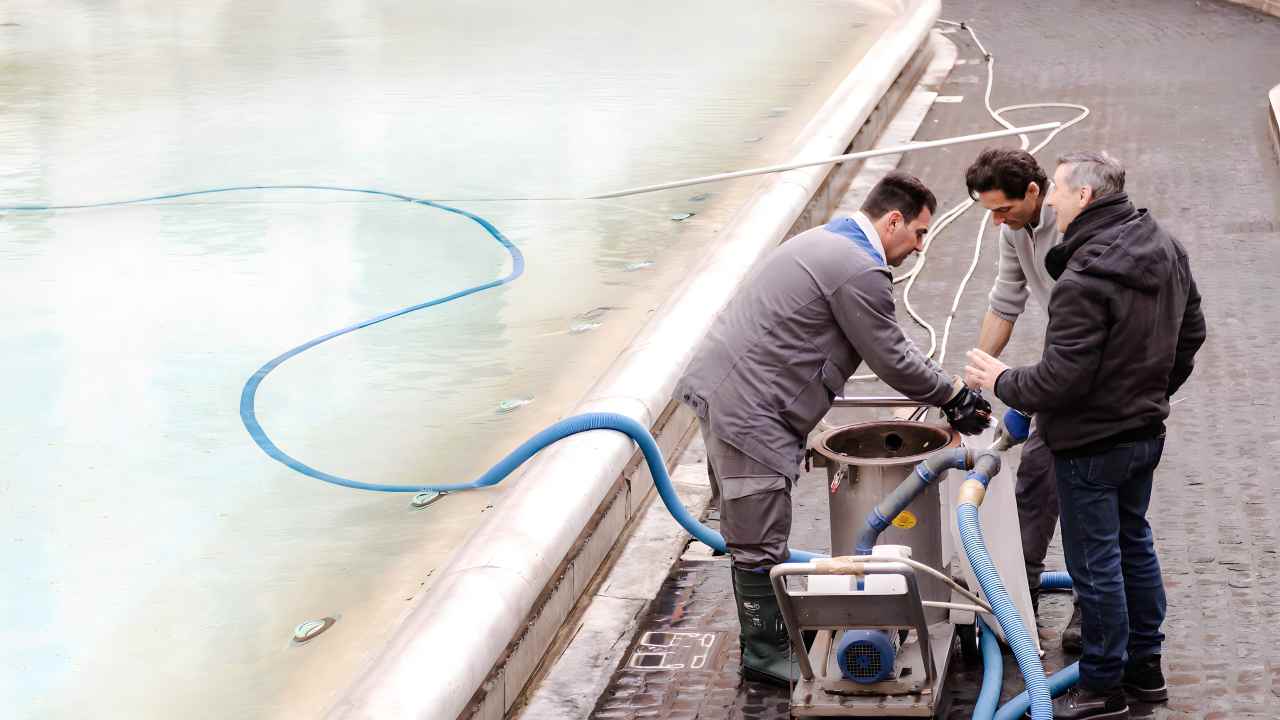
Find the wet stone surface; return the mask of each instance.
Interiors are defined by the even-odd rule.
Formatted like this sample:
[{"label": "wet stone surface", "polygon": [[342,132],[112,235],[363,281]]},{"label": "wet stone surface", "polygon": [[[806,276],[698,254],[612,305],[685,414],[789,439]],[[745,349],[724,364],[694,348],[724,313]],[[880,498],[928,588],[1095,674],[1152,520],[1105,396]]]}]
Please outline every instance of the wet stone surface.
[{"label": "wet stone surface", "polygon": [[[727,560],[719,558],[712,560],[682,560],[666,582],[653,605],[640,636],[592,714],[592,718],[685,718],[708,717],[762,718],[787,717],[788,694],[779,688],[741,681],[738,675],[739,656],[737,619]],[[713,641],[704,662],[695,667],[689,652],[677,647],[669,650],[643,641],[666,641],[662,634],[686,633],[698,639],[709,638]],[[660,667],[654,657],[662,657]]]},{"label": "wet stone surface", "polygon": [[[1272,468],[1280,446],[1280,419],[1274,407],[1275,359],[1267,347],[1280,335],[1280,301],[1272,287],[1280,269],[1280,172],[1265,128],[1264,99],[1277,78],[1258,69],[1280,67],[1280,21],[1231,4],[1209,1],[1137,0],[1100,6],[1079,0],[1048,4],[953,0],[944,4],[944,17],[970,21],[998,61],[993,104],[1060,101],[1089,104],[1095,115],[1068,131],[1038,157],[1050,166],[1059,152],[1103,147],[1127,162],[1130,194],[1186,245],[1204,299],[1210,337],[1168,423],[1169,435],[1149,511],[1168,594],[1164,664],[1171,696],[1167,705],[1131,705],[1132,717],[1159,720],[1254,720],[1280,717],[1280,545],[1277,541],[1280,485]],[[665,586],[644,629],[723,633],[716,658],[702,669],[651,672],[620,668],[593,718],[786,718],[787,691],[739,681],[734,608],[727,558],[680,562]],[[964,61],[938,91],[965,101],[933,106],[918,137],[931,139],[987,129],[992,124],[981,104],[986,70],[966,33],[951,33]],[[929,265],[912,294],[912,304],[935,323],[943,320],[960,277],[968,264],[980,215],[970,211],[931,248]],[[944,365],[955,373],[963,368],[963,351],[976,344],[978,326],[996,270],[990,232],[980,265],[964,294]],[[978,147],[909,155],[901,167],[933,185],[941,210],[964,200],[963,173]],[[821,551],[827,544],[823,474],[803,475],[796,489],[792,546]],[[1040,632],[1050,673],[1068,664],[1057,644],[1070,612],[1070,595],[1053,593],[1042,600]],[[1037,360],[1046,314],[1031,302],[1003,359],[1017,366]],[[953,702],[947,718],[969,718],[980,680],[980,669],[965,669],[957,658],[948,685]],[[1004,697],[1020,692],[1023,684],[1011,657],[1006,655]],[[1060,118],[1047,111],[1016,116],[1030,123]],[[883,394],[883,386],[851,386],[850,394]],[[1048,568],[1064,569],[1056,539]],[[1232,192],[1204,193],[1230,176]],[[929,337],[913,326],[910,334],[925,348]]]},{"label": "wet stone surface", "polygon": [[[665,582],[628,654],[590,717],[595,718],[789,718],[788,690],[739,678],[738,628],[727,557],[707,559],[682,559]],[[1051,673],[1071,662],[1057,651],[1057,629],[1065,625],[1070,613],[1070,594],[1056,593],[1042,599],[1042,641],[1046,650],[1046,667]],[[980,667],[966,668],[957,656],[947,684],[950,703],[945,718],[969,719],[982,676]],[[822,503],[825,471],[817,469],[802,476],[796,491],[797,510]],[[806,523],[793,530],[793,545],[821,549],[826,547],[825,526]],[[1022,691],[1022,681],[1012,657],[1006,657],[1004,700]],[[1061,552],[1055,546],[1050,564],[1061,568]],[[1136,717],[1154,717],[1152,710],[1134,707]],[[690,646],[707,649],[705,653],[690,652]],[[714,514],[708,524],[715,525]]]}]

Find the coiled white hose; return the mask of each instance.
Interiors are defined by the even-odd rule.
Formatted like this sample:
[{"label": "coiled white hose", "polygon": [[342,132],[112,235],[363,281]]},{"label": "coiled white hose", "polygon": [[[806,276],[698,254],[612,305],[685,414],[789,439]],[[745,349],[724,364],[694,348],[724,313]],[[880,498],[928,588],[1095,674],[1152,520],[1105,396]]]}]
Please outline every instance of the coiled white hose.
[{"label": "coiled white hose", "polygon": [[[919,314],[911,304],[910,293],[927,260],[929,249],[938,236],[977,202],[972,199],[968,199],[954,206],[939,216],[927,235],[924,248],[910,270],[894,278],[894,283],[907,282],[903,295],[903,304],[914,321],[929,333],[930,345],[925,357],[936,357],[940,366],[945,360],[950,330],[962,296],[977,267],[986,230],[991,215],[990,211],[984,212],[976,236],[971,262],[957,289],[945,321],[942,336],[939,342],[937,330]],[[1016,128],[1003,115],[1008,112],[1032,109],[1053,108],[1073,109],[1079,111],[1073,118],[1049,132],[1041,142],[1028,151],[1032,154],[1037,153],[1051,142],[1059,133],[1086,118],[1090,113],[1089,108],[1080,104],[1057,102],[1015,104],[992,109],[991,96],[994,83],[994,58],[981,43],[971,26],[964,23],[940,19],[939,23],[960,28],[968,32],[986,60],[987,78],[984,101],[988,114],[1005,129]],[[878,379],[874,372],[852,376],[851,380],[864,381]],[[1027,135],[1019,135],[1021,149],[1027,150],[1031,143]]]}]

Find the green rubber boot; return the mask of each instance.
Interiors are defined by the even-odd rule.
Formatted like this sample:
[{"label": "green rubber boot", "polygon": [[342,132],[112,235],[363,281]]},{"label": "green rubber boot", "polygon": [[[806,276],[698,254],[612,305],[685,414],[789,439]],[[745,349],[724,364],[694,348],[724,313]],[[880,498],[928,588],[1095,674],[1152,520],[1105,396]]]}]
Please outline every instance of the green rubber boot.
[{"label": "green rubber boot", "polygon": [[783,618],[767,573],[758,573],[735,568],[731,569],[741,631],[740,635],[742,674],[745,679],[787,687],[800,679],[798,664],[794,659]]}]

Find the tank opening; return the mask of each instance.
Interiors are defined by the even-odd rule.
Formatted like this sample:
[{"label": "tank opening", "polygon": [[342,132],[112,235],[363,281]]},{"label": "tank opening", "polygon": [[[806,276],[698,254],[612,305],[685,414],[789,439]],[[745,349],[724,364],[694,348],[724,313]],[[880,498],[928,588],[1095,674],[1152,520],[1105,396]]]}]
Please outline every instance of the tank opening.
[{"label": "tank opening", "polygon": [[826,434],[814,445],[817,451],[829,459],[843,464],[855,460],[882,459],[905,463],[917,462],[930,454],[959,440],[948,428],[928,424],[898,420],[884,420],[855,424],[834,429]]}]

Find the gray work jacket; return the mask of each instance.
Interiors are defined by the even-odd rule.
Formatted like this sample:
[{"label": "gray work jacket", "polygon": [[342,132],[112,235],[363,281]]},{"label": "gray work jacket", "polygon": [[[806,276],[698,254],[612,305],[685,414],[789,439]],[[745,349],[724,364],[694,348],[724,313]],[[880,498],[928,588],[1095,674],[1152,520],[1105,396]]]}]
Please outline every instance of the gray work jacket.
[{"label": "gray work jacket", "polygon": [[721,487],[727,499],[785,487],[784,479],[797,479],[807,435],[823,417],[862,361],[886,383],[910,398],[936,405],[945,402],[953,393],[951,378],[922,354],[896,321],[891,272],[852,219],[842,218],[797,235],[773,251],[753,272],[718,316],[676,386],[675,397],[690,406],[711,433],[782,475]]}]

